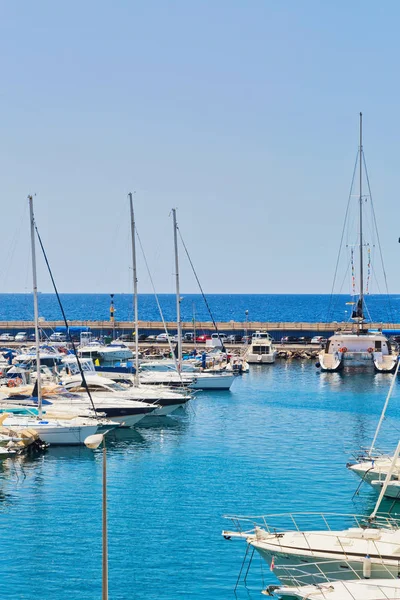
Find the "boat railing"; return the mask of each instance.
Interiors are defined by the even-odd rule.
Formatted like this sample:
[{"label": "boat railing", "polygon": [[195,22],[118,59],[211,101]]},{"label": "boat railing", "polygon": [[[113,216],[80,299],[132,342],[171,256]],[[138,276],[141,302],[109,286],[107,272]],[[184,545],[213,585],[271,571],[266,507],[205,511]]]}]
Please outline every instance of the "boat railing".
[{"label": "boat railing", "polygon": [[[273,567],[273,572],[279,580],[284,580],[286,585],[298,586],[309,585],[315,585],[327,583],[334,580],[339,580],[343,579],[344,570],[352,572],[352,579],[356,579],[361,580],[362,578],[358,572],[354,569],[350,563],[343,561],[331,560],[333,561],[315,562],[308,562],[304,568],[298,565],[278,565]],[[329,577],[326,575],[326,569],[329,565]],[[389,575],[388,577],[395,579],[395,575]]]},{"label": "boat railing", "polygon": [[[286,586],[300,588],[306,585],[309,594],[309,586],[314,585],[322,593],[326,588],[326,592],[331,591],[332,582],[343,581],[344,575],[344,569],[347,573],[346,580],[358,581],[367,585],[370,585],[368,581],[355,570],[348,561],[329,561],[309,563],[303,568],[298,565],[281,565],[273,567],[273,572],[279,580],[285,581],[285,585],[278,589],[282,593]],[[381,598],[392,598],[391,594],[385,596],[384,591],[394,591],[390,585],[386,586],[383,580],[381,584],[374,583],[376,590],[382,593]],[[395,580],[399,578],[388,569],[384,579],[391,580]],[[327,566],[329,566],[329,578],[326,573]],[[307,594],[306,598],[312,597]],[[351,577],[348,576],[351,570]]]},{"label": "boat railing", "polygon": [[[352,465],[368,462],[387,459],[389,461],[391,461],[393,457],[393,450],[387,450],[376,448],[376,447],[371,450],[370,448],[365,448],[361,447],[358,451],[353,452],[353,460],[348,462],[346,466],[354,466]],[[379,468],[376,464],[374,468]]]},{"label": "boat railing", "polygon": [[400,529],[400,519],[393,517],[388,513],[380,513],[372,519],[369,516],[344,513],[300,512],[302,513],[282,513],[253,516],[224,515],[224,518],[231,520],[234,525],[235,529],[241,536],[254,534],[261,529],[273,535],[287,531],[296,531],[300,532],[309,531],[329,531],[336,532],[351,527],[356,527],[362,529],[372,528],[396,530]]}]

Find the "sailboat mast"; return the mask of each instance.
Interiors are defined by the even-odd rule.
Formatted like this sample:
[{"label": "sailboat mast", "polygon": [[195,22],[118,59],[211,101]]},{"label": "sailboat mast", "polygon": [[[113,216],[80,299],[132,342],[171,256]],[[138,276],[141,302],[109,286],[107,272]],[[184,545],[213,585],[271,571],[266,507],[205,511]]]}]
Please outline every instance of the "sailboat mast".
[{"label": "sailboat mast", "polygon": [[134,307],[135,335],[135,372],[134,383],[137,388],[139,381],[139,356],[138,323],[138,295],[137,284],[138,282],[137,277],[136,254],[136,247],[135,240],[136,230],[134,214],[132,193],[129,193],[131,222],[132,254],[133,276]]},{"label": "sailboat mast", "polygon": [[182,330],[180,308],[180,298],[179,275],[178,245],[177,230],[176,209],[172,209],[174,236],[175,263],[176,281],[176,296],[177,318],[178,351],[178,372],[182,371],[181,370],[182,364]]},{"label": "sailboat mast", "polygon": [[362,208],[363,204],[362,193],[362,170],[363,156],[362,133],[362,114],[360,111],[360,136],[359,159],[360,163],[359,176],[359,228],[360,254],[360,295],[359,299],[360,303],[361,313],[362,320],[363,320],[364,310],[363,304],[364,296],[364,291],[363,287],[364,285],[363,262],[363,213]]},{"label": "sailboat mast", "polygon": [[30,216],[31,242],[32,269],[33,281],[34,318],[35,330],[36,359],[37,379],[38,408],[39,418],[42,418],[42,402],[41,383],[40,360],[40,346],[38,319],[39,321],[38,305],[37,274],[36,267],[35,236],[35,225],[33,207],[33,200],[32,195],[28,196]]}]

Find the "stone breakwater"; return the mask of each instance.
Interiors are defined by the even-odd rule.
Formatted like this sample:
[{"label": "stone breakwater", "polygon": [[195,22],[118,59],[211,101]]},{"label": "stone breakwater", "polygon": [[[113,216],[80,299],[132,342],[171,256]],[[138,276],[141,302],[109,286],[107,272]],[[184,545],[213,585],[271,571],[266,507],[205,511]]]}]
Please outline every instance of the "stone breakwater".
[{"label": "stone breakwater", "polygon": [[277,352],[277,358],[285,360],[291,359],[304,360],[316,360],[321,349],[291,349],[287,348],[285,349],[279,349]]}]

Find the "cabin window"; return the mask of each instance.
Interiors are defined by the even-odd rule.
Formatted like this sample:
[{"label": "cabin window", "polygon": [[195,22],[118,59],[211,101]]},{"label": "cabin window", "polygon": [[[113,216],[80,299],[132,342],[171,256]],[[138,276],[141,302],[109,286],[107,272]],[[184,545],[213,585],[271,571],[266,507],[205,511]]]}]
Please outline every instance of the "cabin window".
[{"label": "cabin window", "polygon": [[269,346],[263,346],[259,345],[261,346],[253,346],[253,353],[256,354],[260,355],[263,354],[269,354]]},{"label": "cabin window", "polygon": [[375,343],[375,351],[377,352],[381,352],[382,348],[382,341],[380,340],[376,340]]}]

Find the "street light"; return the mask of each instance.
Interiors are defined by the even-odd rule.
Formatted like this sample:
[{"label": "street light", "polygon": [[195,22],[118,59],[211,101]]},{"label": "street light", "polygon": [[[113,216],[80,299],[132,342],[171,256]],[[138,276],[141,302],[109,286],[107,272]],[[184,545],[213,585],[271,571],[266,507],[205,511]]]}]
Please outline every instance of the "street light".
[{"label": "street light", "polygon": [[103,466],[102,489],[102,600],[108,600],[108,566],[107,521],[107,493],[106,478],[107,474],[106,455],[105,433],[103,434],[95,434],[85,438],[84,443],[89,449],[97,449],[103,443]]},{"label": "street light", "polygon": [[249,311],[247,310],[245,310],[246,322],[245,337],[246,335],[246,343],[248,343],[248,319]]}]

